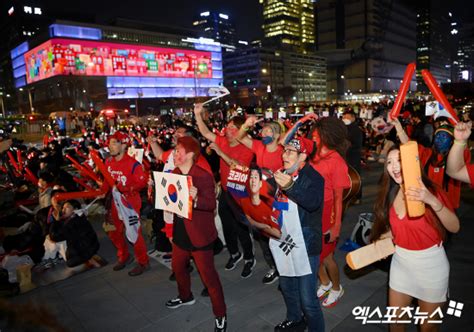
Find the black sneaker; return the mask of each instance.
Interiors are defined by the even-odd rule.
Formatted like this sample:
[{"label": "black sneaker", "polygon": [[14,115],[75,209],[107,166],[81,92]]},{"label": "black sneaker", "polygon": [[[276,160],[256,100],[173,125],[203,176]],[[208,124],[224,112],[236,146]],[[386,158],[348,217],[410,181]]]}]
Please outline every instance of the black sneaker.
[{"label": "black sneaker", "polygon": [[193,296],[191,295],[192,296],[188,299],[184,301],[178,296],[177,298],[173,299],[170,300],[166,302],[166,307],[171,309],[175,309],[180,307],[184,305],[193,305],[195,302],[195,300]]},{"label": "black sneaker", "polygon": [[243,278],[247,278],[251,276],[253,272],[253,268],[255,267],[256,263],[256,259],[254,258],[251,260],[246,260],[244,266],[241,276]]},{"label": "black sneaker", "polygon": [[209,295],[208,288],[206,287],[202,290],[201,295],[203,297],[209,297]]},{"label": "black sneaker", "polygon": [[275,282],[275,281],[279,279],[279,275],[276,269],[270,269],[265,275],[262,281],[265,284],[271,284]]},{"label": "black sneaker", "polygon": [[224,317],[216,317],[215,320],[215,332],[225,332],[227,327],[227,320],[226,316],[222,316]]},{"label": "black sneaker", "polygon": [[276,326],[274,329],[275,332],[284,331],[288,331],[303,332],[307,326],[303,318],[301,321],[297,322],[293,321],[285,320]]},{"label": "black sneaker", "polygon": [[243,255],[239,252],[239,253],[235,255],[230,257],[226,265],[225,266],[225,270],[229,271],[235,269],[236,265],[243,259]]}]

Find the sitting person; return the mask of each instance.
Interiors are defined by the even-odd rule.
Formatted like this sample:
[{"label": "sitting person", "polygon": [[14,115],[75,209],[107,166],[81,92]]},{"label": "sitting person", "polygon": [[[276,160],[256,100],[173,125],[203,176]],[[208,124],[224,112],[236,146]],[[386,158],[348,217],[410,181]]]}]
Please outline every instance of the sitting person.
[{"label": "sitting person", "polygon": [[50,228],[50,232],[45,243],[45,247],[47,242],[54,242],[58,247],[59,254],[65,259],[67,267],[74,267],[86,263],[85,265],[100,266],[99,258],[95,256],[100,246],[97,236],[92,226],[84,215],[80,215],[75,211],[81,208],[80,202],[74,200],[68,200],[63,205],[61,218],[52,222]]}]

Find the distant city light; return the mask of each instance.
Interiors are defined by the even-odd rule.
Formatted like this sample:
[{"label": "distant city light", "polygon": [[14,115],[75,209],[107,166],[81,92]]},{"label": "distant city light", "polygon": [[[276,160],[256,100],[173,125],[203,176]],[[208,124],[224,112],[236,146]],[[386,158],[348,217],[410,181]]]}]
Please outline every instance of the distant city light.
[{"label": "distant city light", "polygon": [[205,17],[206,17],[210,15],[210,12],[208,11],[206,12],[202,12],[200,15],[200,16]]},{"label": "distant city light", "polygon": [[8,10],[8,14],[9,16],[13,15],[14,11],[14,7],[13,6]]},{"label": "distant city light", "polygon": [[452,35],[454,35],[458,33],[458,30],[456,29],[452,29],[451,32]]},{"label": "distant city light", "polygon": [[341,75],[340,78],[343,79],[346,77],[343,75]]},{"label": "distant city light", "polygon": [[224,19],[228,19],[229,18],[228,15],[227,15],[220,13],[219,12],[219,17],[223,18]]},{"label": "distant city light", "polygon": [[238,42],[239,44],[248,45],[248,42],[246,41],[239,40]]},{"label": "distant city light", "polygon": [[469,72],[468,70],[465,70],[461,71],[461,78],[464,80],[468,80],[469,78]]},{"label": "distant city light", "polygon": [[452,17],[452,13],[450,12],[448,12],[449,17]]}]

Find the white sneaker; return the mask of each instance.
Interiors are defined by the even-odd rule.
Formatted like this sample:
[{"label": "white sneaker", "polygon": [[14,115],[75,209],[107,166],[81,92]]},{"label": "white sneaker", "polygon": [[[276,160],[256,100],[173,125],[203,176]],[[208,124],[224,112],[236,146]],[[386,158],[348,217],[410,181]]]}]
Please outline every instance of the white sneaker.
[{"label": "white sneaker", "polygon": [[330,283],[326,285],[322,285],[322,284],[318,287],[317,294],[318,299],[320,299],[320,300],[326,297],[329,293],[329,292],[333,285],[331,281],[330,282]]},{"label": "white sneaker", "polygon": [[336,305],[343,295],[344,294],[344,290],[341,284],[340,286],[340,290],[338,291],[336,291],[331,288],[328,295],[322,303],[323,306],[327,308],[330,308]]}]

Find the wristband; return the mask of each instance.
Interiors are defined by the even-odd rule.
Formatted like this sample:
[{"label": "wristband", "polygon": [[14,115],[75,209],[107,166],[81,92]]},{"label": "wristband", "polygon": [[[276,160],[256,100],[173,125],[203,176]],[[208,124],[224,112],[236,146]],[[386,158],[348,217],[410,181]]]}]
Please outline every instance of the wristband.
[{"label": "wristband", "polygon": [[454,140],[454,144],[462,146],[466,146],[467,144],[466,142],[458,141],[459,140]]}]

